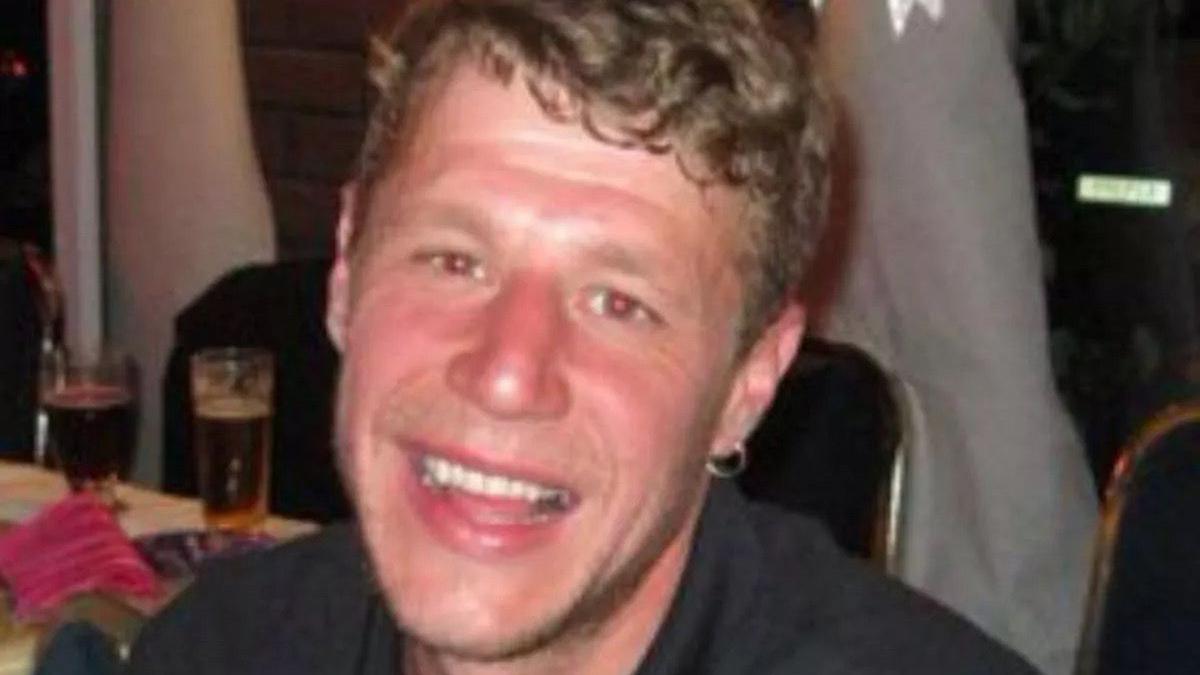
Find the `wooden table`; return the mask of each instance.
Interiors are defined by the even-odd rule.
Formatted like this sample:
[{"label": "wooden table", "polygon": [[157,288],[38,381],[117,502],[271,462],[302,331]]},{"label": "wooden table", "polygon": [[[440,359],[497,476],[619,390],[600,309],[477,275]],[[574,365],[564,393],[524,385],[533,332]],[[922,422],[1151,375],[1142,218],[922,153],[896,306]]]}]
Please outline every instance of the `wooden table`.
[{"label": "wooden table", "polygon": [[[121,484],[116,493],[126,506],[117,518],[130,538],[166,531],[203,528],[202,510],[198,500],[168,495],[131,484]],[[60,474],[31,465],[0,460],[0,531],[8,524],[18,523],[27,519],[43,508],[68,494],[66,483]],[[0,603],[0,675],[27,675],[32,672],[38,642],[46,632],[46,626],[30,626],[13,623]],[[265,532],[279,539],[290,539],[315,530],[317,526],[308,522],[271,517],[263,526]],[[89,605],[79,610],[85,612],[111,612],[120,610],[103,606],[102,602]]]}]

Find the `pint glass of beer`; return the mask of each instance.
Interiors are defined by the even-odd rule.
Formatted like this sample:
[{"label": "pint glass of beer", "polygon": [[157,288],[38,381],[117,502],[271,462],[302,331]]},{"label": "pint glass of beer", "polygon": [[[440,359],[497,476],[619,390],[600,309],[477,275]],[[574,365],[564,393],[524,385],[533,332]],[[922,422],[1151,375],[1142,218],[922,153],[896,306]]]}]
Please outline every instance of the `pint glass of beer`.
[{"label": "pint glass of beer", "polygon": [[193,445],[198,463],[199,492],[203,503],[205,523],[211,529],[249,531],[257,527],[266,517],[269,484],[273,378],[273,356],[264,349],[234,347],[201,350],[191,357],[191,386],[194,418],[193,429]]},{"label": "pint glass of beer", "polygon": [[93,354],[73,354],[59,350],[47,356],[41,365],[39,399],[46,418],[46,440],[51,457],[61,469],[72,491],[90,490],[95,492],[111,505],[117,505],[115,487],[118,481],[127,478],[133,458],[136,426],[136,369],[130,357],[111,350],[103,350]]}]

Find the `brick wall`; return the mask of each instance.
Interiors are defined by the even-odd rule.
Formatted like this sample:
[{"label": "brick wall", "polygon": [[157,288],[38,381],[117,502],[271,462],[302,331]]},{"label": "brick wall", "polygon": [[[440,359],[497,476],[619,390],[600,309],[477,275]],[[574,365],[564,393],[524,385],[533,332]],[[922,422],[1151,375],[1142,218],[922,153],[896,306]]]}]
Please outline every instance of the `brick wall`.
[{"label": "brick wall", "polygon": [[364,74],[367,35],[384,26],[394,17],[403,0],[239,0],[243,53],[254,137],[274,209],[279,257],[287,259],[330,255],[337,209],[337,189],[346,178],[364,129],[370,95]]}]

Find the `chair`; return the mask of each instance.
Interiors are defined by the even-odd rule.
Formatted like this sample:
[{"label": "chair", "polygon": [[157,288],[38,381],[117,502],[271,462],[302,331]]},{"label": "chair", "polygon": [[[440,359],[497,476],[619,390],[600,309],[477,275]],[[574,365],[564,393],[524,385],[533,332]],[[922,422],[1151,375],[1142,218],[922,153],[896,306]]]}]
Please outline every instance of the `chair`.
[{"label": "chair", "polygon": [[1076,668],[1077,675],[1173,674],[1200,673],[1200,536],[1196,533],[1200,520],[1200,399],[1169,406],[1146,423],[1121,452],[1106,489],[1102,518],[1097,536],[1088,601]]},{"label": "chair", "polygon": [[873,560],[888,572],[896,569],[906,458],[901,441],[901,419],[887,376],[867,353],[848,345],[808,337],[778,389],[776,398],[747,444],[751,461],[738,483],[752,499],[763,500],[816,517],[827,525],[836,541],[848,552]]}]

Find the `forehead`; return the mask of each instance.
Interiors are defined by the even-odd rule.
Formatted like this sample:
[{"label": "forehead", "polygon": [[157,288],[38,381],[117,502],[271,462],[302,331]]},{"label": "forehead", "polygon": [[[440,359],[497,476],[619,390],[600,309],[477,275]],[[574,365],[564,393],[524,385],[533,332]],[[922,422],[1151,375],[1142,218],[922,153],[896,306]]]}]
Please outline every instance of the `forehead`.
[{"label": "forehead", "polygon": [[475,198],[520,200],[525,197],[542,198],[536,218],[547,220],[628,215],[644,220],[683,221],[723,248],[740,216],[741,200],[731,189],[716,185],[703,187],[685,175],[672,153],[653,154],[640,148],[628,148],[596,139],[581,123],[552,120],[528,91],[519,72],[508,85],[482,73],[472,64],[461,64],[428,87],[392,166],[374,192],[385,202],[417,193],[443,192],[463,203]]}]

